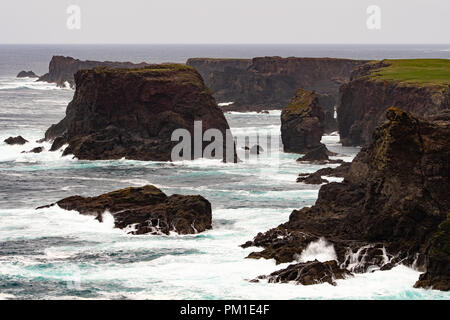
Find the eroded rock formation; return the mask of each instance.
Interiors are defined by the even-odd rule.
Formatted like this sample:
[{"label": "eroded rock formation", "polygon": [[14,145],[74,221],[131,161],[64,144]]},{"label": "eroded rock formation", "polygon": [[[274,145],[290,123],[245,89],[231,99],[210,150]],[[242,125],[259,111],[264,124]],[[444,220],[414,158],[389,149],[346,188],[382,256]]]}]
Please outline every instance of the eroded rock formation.
[{"label": "eroded rock formation", "polygon": [[22,71],[18,73],[16,77],[19,78],[29,77],[30,78],[36,78],[40,76],[36,75],[33,71]]},{"label": "eroded rock formation", "polygon": [[450,209],[450,121],[445,121],[446,117],[439,117],[434,121],[419,118],[397,108],[389,108],[386,114],[388,121],[379,126],[375,131],[370,146],[363,148],[353,161],[342,183],[332,182],[321,187],[315,206],[292,211],[289,221],[265,233],[258,234],[253,241],[246,243],[243,247],[254,246],[263,247],[264,251],[251,253],[250,258],[274,258],[278,263],[291,262],[296,254],[301,254],[308,244],[323,236],[334,245],[338,261],[341,267],[348,267],[352,261],[352,271],[363,272],[375,268],[387,269],[399,262],[415,266],[427,272],[421,278],[417,286],[448,290],[449,286],[448,268],[450,264],[448,216]]},{"label": "eroded rock formation", "polygon": [[[80,159],[92,160],[125,158],[139,160],[170,161],[172,148],[180,142],[170,140],[175,129],[187,129],[191,136],[191,154],[185,159],[190,159],[194,156],[194,121],[202,121],[201,134],[208,129],[218,129],[223,136],[223,147],[225,153],[226,131],[229,127],[227,121],[198,73],[191,67],[173,64],[153,65],[139,69],[122,69],[100,68],[79,71],[75,75],[76,89],[73,100],[68,105],[65,118],[57,124],[50,127],[45,134],[46,140],[54,140],[51,151],[68,144],[63,154],[72,154]],[[202,142],[200,136],[200,143],[203,150],[209,142]],[[231,160],[236,159],[235,155],[231,154]]]},{"label": "eroded rock formation", "polygon": [[11,145],[22,145],[28,142],[29,141],[25,139],[21,136],[18,136],[14,137],[10,137],[4,140],[5,143]]},{"label": "eroded rock formation", "polygon": [[110,213],[114,218],[115,228],[126,229],[129,233],[136,234],[168,234],[172,231],[181,234],[191,234],[200,232],[211,229],[211,203],[200,195],[193,196],[175,195],[168,196],[154,186],[148,185],[147,186],[135,188],[127,188],[119,190],[93,197],[72,196],[61,200],[52,205],[36,208],[41,209],[55,205],[67,210],[74,210],[84,215],[93,215],[102,223],[105,212]]},{"label": "eroded rock formation", "polygon": [[281,135],[283,146],[285,152],[300,153],[305,153],[322,146],[321,142],[321,138],[324,132],[324,114],[319,104],[317,95],[313,92],[302,89],[298,89],[295,96],[291,100],[289,104],[282,110],[281,117]]}]

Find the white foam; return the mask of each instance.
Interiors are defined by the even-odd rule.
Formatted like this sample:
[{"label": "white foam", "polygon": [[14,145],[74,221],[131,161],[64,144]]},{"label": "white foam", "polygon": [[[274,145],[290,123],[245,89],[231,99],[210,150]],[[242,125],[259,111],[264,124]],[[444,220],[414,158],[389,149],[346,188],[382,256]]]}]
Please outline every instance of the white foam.
[{"label": "white foam", "polygon": [[323,262],[333,260],[337,260],[336,253],[333,244],[329,243],[325,238],[320,238],[316,241],[312,242],[307,246],[305,250],[302,251],[300,255],[295,258],[299,262],[307,262],[317,260]]}]

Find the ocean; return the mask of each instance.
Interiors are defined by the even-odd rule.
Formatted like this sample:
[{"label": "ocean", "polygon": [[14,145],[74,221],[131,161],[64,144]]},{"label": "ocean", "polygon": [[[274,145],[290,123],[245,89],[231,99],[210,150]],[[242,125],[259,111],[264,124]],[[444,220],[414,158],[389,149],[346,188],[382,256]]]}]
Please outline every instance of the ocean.
[{"label": "ocean", "polygon": [[[313,205],[317,197],[319,186],[296,183],[298,173],[313,172],[325,166],[296,163],[297,155],[284,153],[277,145],[259,155],[237,164],[228,164],[213,160],[162,162],[123,160],[99,161],[81,161],[68,156],[62,157],[60,152],[22,153],[39,145],[49,149],[49,143],[38,143],[47,128],[64,117],[66,107],[75,92],[70,89],[15,76],[20,70],[32,70],[39,75],[47,72],[51,55],[66,55],[81,59],[160,63],[165,62],[184,62],[191,57],[223,57],[246,58],[270,55],[370,59],[393,58],[450,58],[450,45],[367,46],[345,45],[93,45],[0,45],[0,299],[450,299],[450,293],[412,288],[421,272],[405,266],[399,266],[391,270],[356,275],[351,278],[337,281],[337,286],[326,284],[303,286],[288,284],[253,283],[248,280],[283,268],[289,264],[276,265],[273,260],[244,259],[254,248],[241,249],[240,245],[251,239],[257,234],[287,221],[291,210]],[[191,235],[129,235],[113,226],[112,216],[100,223],[92,218],[54,207],[38,211],[34,208],[73,195],[91,196],[129,186],[153,184],[168,194],[201,194],[213,204],[213,229],[203,233]],[[225,114],[234,136],[280,135],[280,111],[271,111],[267,114],[232,112]],[[359,148],[341,147],[337,134],[322,137],[329,149],[340,154],[339,158],[349,161],[357,154]],[[21,135],[31,142],[21,146],[9,146],[2,142],[6,137]],[[304,253],[310,258],[329,259],[329,248],[325,246]],[[245,159],[244,151],[238,146],[239,158]]]}]

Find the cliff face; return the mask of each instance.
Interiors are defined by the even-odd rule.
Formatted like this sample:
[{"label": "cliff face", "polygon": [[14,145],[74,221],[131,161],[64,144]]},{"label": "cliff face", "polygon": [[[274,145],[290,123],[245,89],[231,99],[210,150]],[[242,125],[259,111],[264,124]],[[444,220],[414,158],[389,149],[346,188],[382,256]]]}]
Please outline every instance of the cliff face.
[{"label": "cliff face", "polygon": [[280,109],[286,106],[299,88],[315,91],[318,95],[322,107],[326,115],[326,131],[331,131],[337,127],[334,117],[334,107],[337,102],[339,86],[349,80],[351,72],[354,68],[365,62],[345,59],[319,58],[301,58],[261,57],[250,60],[242,59],[188,59],[187,64],[197,68],[215,97],[220,102],[235,102],[228,110],[247,110]]},{"label": "cliff face", "polygon": [[39,78],[37,81],[42,81],[52,83],[56,83],[59,87],[64,87],[66,82],[68,82],[72,88],[75,84],[74,75],[79,70],[91,69],[97,67],[126,68],[138,68],[148,66],[148,64],[143,62],[143,63],[136,64],[129,62],[117,62],[107,61],[103,62],[97,61],[82,61],[71,57],[57,56],[53,56],[49,64],[49,72]]},{"label": "cliff face", "polygon": [[337,112],[338,116],[339,131],[343,145],[361,146],[370,143],[372,135],[377,125],[385,120],[384,114],[386,109],[393,105],[418,115],[426,117],[437,113],[442,110],[450,108],[450,61],[437,62],[438,66],[435,67],[434,60],[386,60],[381,62],[365,64],[353,72],[350,82],[342,86],[340,90],[340,98]]},{"label": "cliff face", "polygon": [[378,127],[374,132],[373,141],[369,147],[363,148],[354,160],[343,182],[326,184],[320,189],[318,199],[313,207],[292,211],[288,222],[263,234],[258,234],[256,238],[244,246],[261,246],[265,250],[249,255],[254,258],[274,258],[279,262],[289,262],[294,260],[294,255],[302,252],[308,244],[323,236],[334,245],[340,265],[354,272],[365,272],[370,267],[377,266],[383,270],[399,263],[415,264],[419,267],[428,271],[421,279],[417,286],[434,286],[438,289],[448,290],[450,282],[448,267],[450,265],[448,216],[450,209],[450,121],[444,119],[432,121],[418,118],[397,108],[390,108],[386,114],[388,121]]},{"label": "cliff face", "polygon": [[324,113],[319,105],[318,98],[316,94],[307,90],[299,89],[295,96],[283,110],[281,114],[281,136],[285,152],[302,153],[306,153],[320,146],[322,137],[324,130]]},{"label": "cliff face", "polygon": [[75,74],[76,89],[73,100],[68,105],[65,118],[59,123],[49,128],[44,136],[48,140],[54,140],[52,150],[56,150],[67,143],[64,154],[74,154],[77,158],[90,160],[105,159],[118,159],[124,157],[128,159],[164,161],[171,161],[171,151],[178,141],[171,141],[172,132],[177,129],[186,129],[191,133],[192,154],[194,150],[194,120],[202,121],[202,132],[211,128],[219,130],[223,134],[225,147],[225,132],[229,127],[227,121],[198,73],[193,68],[182,65],[164,64],[162,65],[153,65],[140,69],[121,69],[99,68],[80,71]]}]

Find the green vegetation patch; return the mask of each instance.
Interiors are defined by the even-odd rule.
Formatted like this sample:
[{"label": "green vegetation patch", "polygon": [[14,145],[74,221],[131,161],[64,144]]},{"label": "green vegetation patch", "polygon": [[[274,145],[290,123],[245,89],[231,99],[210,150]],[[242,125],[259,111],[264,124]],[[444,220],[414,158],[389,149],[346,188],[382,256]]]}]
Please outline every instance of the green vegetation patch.
[{"label": "green vegetation patch", "polygon": [[436,85],[440,86],[445,85],[450,85],[450,60],[446,59],[391,59],[382,61],[388,65],[388,66],[376,69],[369,75],[370,79],[378,80],[395,81],[408,84],[429,85]]}]

